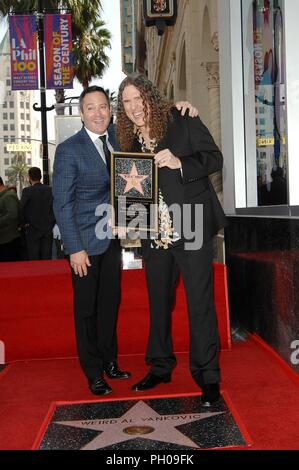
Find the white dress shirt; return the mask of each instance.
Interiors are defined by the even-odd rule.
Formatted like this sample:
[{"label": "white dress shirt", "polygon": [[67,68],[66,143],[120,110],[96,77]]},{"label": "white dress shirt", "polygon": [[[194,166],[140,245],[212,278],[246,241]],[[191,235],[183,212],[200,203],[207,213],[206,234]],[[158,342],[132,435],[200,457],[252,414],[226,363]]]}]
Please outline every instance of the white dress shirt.
[{"label": "white dress shirt", "polygon": [[104,133],[100,135],[95,133],[91,131],[87,128],[85,126],[85,129],[87,133],[91,139],[99,153],[101,157],[105,164],[106,164],[106,160],[103,148],[103,144],[100,138],[98,137],[105,136],[106,136],[106,140],[108,148],[109,148],[110,152],[113,152],[114,150],[109,141],[108,136],[109,138],[107,130],[105,133]]}]

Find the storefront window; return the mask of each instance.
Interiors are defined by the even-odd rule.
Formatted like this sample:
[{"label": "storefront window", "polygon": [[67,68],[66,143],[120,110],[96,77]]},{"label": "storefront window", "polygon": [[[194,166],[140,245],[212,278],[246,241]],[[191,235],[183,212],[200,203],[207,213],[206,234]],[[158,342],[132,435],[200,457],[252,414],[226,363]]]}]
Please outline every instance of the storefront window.
[{"label": "storefront window", "polygon": [[284,23],[283,12],[283,0],[242,0],[243,28],[244,80],[245,97],[244,95],[246,140],[246,163],[248,180],[256,181],[256,185],[248,187],[247,201],[249,206],[282,205],[287,204],[287,166],[286,141],[285,77]]}]

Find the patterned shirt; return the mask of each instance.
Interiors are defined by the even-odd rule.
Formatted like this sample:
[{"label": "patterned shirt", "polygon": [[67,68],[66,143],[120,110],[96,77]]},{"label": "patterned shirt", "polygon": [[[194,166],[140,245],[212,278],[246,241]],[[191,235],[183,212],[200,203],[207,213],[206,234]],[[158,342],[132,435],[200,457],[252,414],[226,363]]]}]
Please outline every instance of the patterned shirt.
[{"label": "patterned shirt", "polygon": [[[179,234],[174,231],[172,218],[170,214],[168,206],[164,200],[162,192],[160,188],[158,193],[159,199],[158,214],[159,220],[158,224],[159,224],[158,234],[151,240],[151,248],[156,249],[168,249],[172,244],[180,239]],[[142,152],[146,153],[147,152],[155,153],[157,145],[156,139],[151,139],[150,142],[149,148],[147,148],[146,144],[141,132],[138,130],[136,134],[139,143],[140,143]]]}]

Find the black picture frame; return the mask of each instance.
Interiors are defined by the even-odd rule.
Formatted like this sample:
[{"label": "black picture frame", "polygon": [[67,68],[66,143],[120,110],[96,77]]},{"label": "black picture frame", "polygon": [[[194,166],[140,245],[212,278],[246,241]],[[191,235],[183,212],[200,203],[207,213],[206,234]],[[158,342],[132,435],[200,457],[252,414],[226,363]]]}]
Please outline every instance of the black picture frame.
[{"label": "black picture frame", "polygon": [[158,169],[154,161],[154,154],[148,153],[111,152],[111,194],[112,216],[112,229],[125,228],[129,231],[147,232],[158,233]]}]

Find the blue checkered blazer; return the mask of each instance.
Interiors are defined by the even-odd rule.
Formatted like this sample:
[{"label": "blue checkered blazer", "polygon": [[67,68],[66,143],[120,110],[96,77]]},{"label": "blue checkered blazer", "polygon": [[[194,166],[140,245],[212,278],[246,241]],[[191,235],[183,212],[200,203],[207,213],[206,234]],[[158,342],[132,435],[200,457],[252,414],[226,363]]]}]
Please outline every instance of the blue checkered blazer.
[{"label": "blue checkered blazer", "polygon": [[[105,213],[100,217],[99,212],[99,206],[110,202],[110,180],[107,168],[91,139],[83,127],[78,133],[58,145],[56,149],[52,184],[54,213],[60,230],[66,254],[70,254],[84,250],[90,255],[96,255],[104,253],[108,248],[110,241],[107,235],[99,238],[98,234],[103,232],[103,226],[106,233],[110,232],[105,222],[107,218]],[[118,151],[113,125],[108,128],[109,141],[114,149]]]}]

